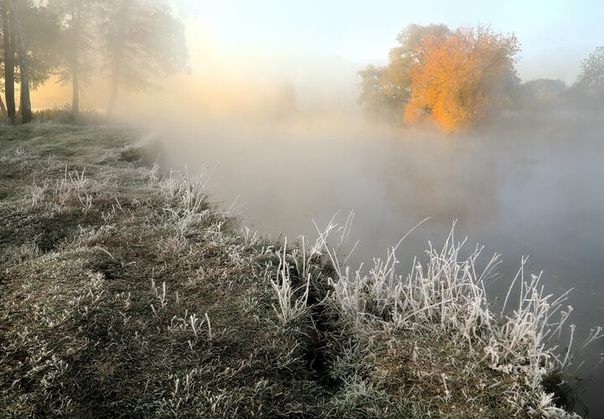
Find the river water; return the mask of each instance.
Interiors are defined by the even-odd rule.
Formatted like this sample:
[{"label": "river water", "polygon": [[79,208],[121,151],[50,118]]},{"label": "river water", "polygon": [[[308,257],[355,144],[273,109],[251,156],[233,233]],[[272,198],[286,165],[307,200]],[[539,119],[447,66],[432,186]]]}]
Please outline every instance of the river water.
[{"label": "river water", "polygon": [[[553,117],[522,122],[517,118],[499,122],[497,128],[461,135],[443,135],[429,128],[415,129],[371,128],[358,122],[358,116],[339,117],[335,120],[302,116],[290,121],[273,124],[206,123],[202,121],[163,128],[165,143],[164,162],[172,167],[185,168],[192,174],[204,168],[211,173],[209,180],[212,200],[241,213],[244,223],[261,232],[292,239],[302,235],[312,238],[318,236],[313,221],[322,228],[339,211],[337,220],[344,224],[349,213],[355,211],[348,247],[360,242],[347,261],[354,269],[361,263],[370,264],[374,257],[384,257],[387,250],[416,225],[420,224],[399,247],[400,273],[408,273],[413,257],[423,255],[429,239],[437,247],[442,244],[456,219],[455,234],[459,240],[467,236],[470,249],[478,243],[485,246],[484,259],[495,253],[503,255],[497,278],[488,290],[494,299],[503,295],[519,267],[522,256],[528,256],[528,272],[543,273],[542,282],[547,292],[559,296],[572,287],[567,303],[575,308],[569,322],[577,325],[576,342],[583,339],[593,327],[604,324],[604,154],[603,121],[561,113]],[[578,384],[581,401],[576,409],[588,417],[604,417],[604,400],[600,395],[604,382],[604,363],[597,366],[604,344],[602,338],[580,353],[575,361],[576,373],[583,378]]]}]

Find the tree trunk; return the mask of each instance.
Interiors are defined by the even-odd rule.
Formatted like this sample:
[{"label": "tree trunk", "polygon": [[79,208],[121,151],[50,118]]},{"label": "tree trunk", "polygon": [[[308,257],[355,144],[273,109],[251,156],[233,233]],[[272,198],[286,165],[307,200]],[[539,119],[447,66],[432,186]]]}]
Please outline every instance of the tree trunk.
[{"label": "tree trunk", "polygon": [[7,110],[5,106],[4,102],[0,96],[0,111],[3,116],[6,116],[7,114]]},{"label": "tree trunk", "polygon": [[81,16],[81,0],[73,0],[73,20],[72,25],[73,47],[71,61],[72,59],[72,86],[73,90],[72,95],[72,105],[71,109],[72,113],[72,118],[76,121],[79,117],[79,46],[81,22],[80,20]]},{"label": "tree trunk", "polygon": [[129,10],[129,4],[131,0],[121,0],[121,5],[118,19],[113,41],[111,47],[111,74],[110,97],[107,112],[110,116],[114,112],[119,92],[119,87],[121,75],[124,50],[124,39],[128,16]]},{"label": "tree trunk", "polygon": [[21,123],[27,123],[31,122],[33,117],[31,104],[27,57],[26,56],[25,42],[22,36],[19,36],[19,62],[21,77],[20,101],[21,117]]},{"label": "tree trunk", "polygon": [[109,103],[107,108],[107,112],[109,115],[113,115],[117,101],[119,90],[119,75],[114,71],[112,71],[110,91],[110,96]]},{"label": "tree trunk", "polygon": [[15,91],[14,93],[14,46],[12,38],[11,23],[11,18],[6,0],[2,6],[3,32],[4,60],[5,68],[5,96],[7,111],[7,120],[9,124],[14,124],[16,120]]},{"label": "tree trunk", "polygon": [[21,122],[24,123],[28,123],[32,121],[32,113],[30,95],[29,74],[27,58],[27,52],[25,36],[19,18],[17,11],[12,0],[10,1],[15,32],[18,42],[20,76],[20,98]]}]

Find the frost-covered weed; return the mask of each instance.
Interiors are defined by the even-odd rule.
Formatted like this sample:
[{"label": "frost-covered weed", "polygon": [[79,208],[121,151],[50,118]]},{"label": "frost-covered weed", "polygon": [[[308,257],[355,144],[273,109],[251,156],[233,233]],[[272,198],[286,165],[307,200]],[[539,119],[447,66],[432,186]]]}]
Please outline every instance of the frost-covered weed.
[{"label": "frost-covered weed", "polygon": [[[557,348],[560,333],[573,307],[563,308],[568,292],[557,298],[545,293],[540,283],[541,275],[531,275],[528,281],[524,278],[524,260],[517,276],[512,282],[501,313],[494,313],[488,301],[485,284],[500,261],[496,254],[479,270],[479,259],[483,247],[477,247],[465,259],[460,256],[467,240],[456,243],[452,229],[441,250],[437,251],[430,243],[427,252],[427,262],[422,264],[415,259],[412,271],[405,277],[397,272],[396,246],[389,250],[385,260],[374,259],[372,267],[365,271],[362,266],[355,270],[339,265],[337,252],[328,246],[325,238],[322,250],[328,254],[338,274],[329,281],[332,288],[329,302],[364,340],[374,341],[385,330],[399,335],[411,332],[417,336],[447,336],[447,345],[455,345],[448,350],[453,358],[457,347],[466,351],[475,363],[466,365],[465,375],[478,382],[485,368],[502,373],[501,383],[511,381],[516,390],[505,397],[510,406],[530,406],[533,411],[546,416],[561,413],[555,405],[553,396],[545,394],[542,383],[548,373],[568,367],[572,360],[571,350],[575,325],[570,325],[571,335],[565,353],[559,354]],[[520,286],[517,306],[509,313],[509,296],[515,286]],[[604,335],[601,328],[593,330],[580,349]],[[446,400],[452,396],[442,372],[439,376]],[[326,227],[326,232],[337,231],[333,222]]]}]

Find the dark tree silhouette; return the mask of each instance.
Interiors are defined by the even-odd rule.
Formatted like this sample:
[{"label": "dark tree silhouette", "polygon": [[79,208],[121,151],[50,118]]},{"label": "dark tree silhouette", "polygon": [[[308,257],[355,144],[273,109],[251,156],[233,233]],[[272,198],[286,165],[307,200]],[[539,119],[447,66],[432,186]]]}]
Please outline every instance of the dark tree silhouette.
[{"label": "dark tree silhouette", "polygon": [[16,121],[15,88],[15,64],[14,59],[15,55],[14,42],[11,13],[8,2],[9,1],[5,0],[0,3],[2,18],[2,26],[4,61],[4,66],[5,96],[7,112],[7,122],[13,125]]},{"label": "dark tree silhouette", "polygon": [[56,54],[52,47],[58,33],[57,23],[47,8],[41,6],[39,2],[24,0],[0,0],[0,9],[2,32],[3,39],[1,44],[4,61],[4,90],[6,102],[6,115],[9,123],[15,123],[17,119],[15,99],[15,83],[20,85],[20,107],[21,121],[26,124],[32,120],[32,110],[30,96],[30,89],[34,89],[47,80],[54,65],[53,58]]},{"label": "dark tree silhouette", "polygon": [[598,46],[581,64],[580,72],[577,78],[576,86],[584,89],[597,91],[600,90],[604,90],[604,46]]},{"label": "dark tree silhouette", "polygon": [[569,95],[579,108],[597,115],[601,113],[604,106],[604,46],[598,46],[586,59],[582,61],[579,74],[576,81],[570,89]]},{"label": "dark tree silhouette", "polygon": [[62,59],[59,74],[59,79],[62,84],[70,83],[72,87],[72,97],[71,110],[73,119],[77,119],[80,111],[80,93],[85,85],[89,82],[91,76],[97,69],[100,39],[100,31],[109,24],[109,13],[113,8],[115,0],[50,0],[49,5],[61,19],[62,35],[60,49],[60,55]]},{"label": "dark tree silhouette", "polygon": [[29,66],[28,61],[28,57],[26,43],[26,35],[21,22],[23,9],[17,7],[14,0],[9,0],[8,2],[10,11],[12,15],[13,28],[15,33],[15,37],[17,42],[18,58],[20,73],[20,103],[21,123],[29,123],[32,119],[32,112],[30,96]]},{"label": "dark tree silhouette", "polygon": [[168,0],[119,0],[106,34],[108,50],[110,78],[110,99],[108,108],[109,114],[113,111],[118,99],[120,86],[130,90],[145,90],[154,86],[153,80],[181,70],[185,67],[187,60],[186,46],[183,23],[175,14]]}]

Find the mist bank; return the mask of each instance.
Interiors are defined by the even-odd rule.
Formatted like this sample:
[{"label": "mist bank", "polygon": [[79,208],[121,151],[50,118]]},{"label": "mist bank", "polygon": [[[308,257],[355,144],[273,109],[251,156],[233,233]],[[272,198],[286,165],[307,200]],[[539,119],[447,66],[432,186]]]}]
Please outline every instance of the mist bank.
[{"label": "mist bank", "polygon": [[117,126],[63,124],[52,122],[0,127],[1,180],[0,231],[0,281],[3,291],[0,295],[0,361],[3,365],[0,410],[12,416],[35,416],[39,411],[61,416],[156,416],[225,418],[251,414],[262,417],[299,415],[353,418],[370,413],[380,417],[462,416],[511,417],[570,417],[550,394],[573,359],[559,359],[546,337],[555,336],[558,324],[544,324],[552,316],[567,320],[560,310],[563,298],[550,303],[537,282],[521,287],[521,298],[510,302],[517,315],[503,318],[490,305],[482,285],[497,261],[494,257],[484,273],[476,251],[468,257],[452,237],[407,279],[396,274],[397,256],[374,262],[370,275],[343,269],[328,237],[338,238],[337,225],[327,226],[320,238],[297,244],[254,233],[208,199],[204,178],[187,172],[161,171],[153,162],[153,150],[140,146],[140,131]]},{"label": "mist bank", "polygon": [[[600,138],[604,120],[569,107],[556,107],[554,111],[507,115],[464,134],[442,134],[430,125],[407,127],[376,126],[365,122],[359,113],[335,112],[296,112],[288,116],[265,116],[261,118],[191,118],[188,123],[150,120],[147,128],[154,131],[163,144],[162,165],[194,173],[206,172],[212,201],[241,214],[244,223],[261,232],[294,239],[302,235],[313,237],[337,212],[341,222],[353,211],[354,219],[345,254],[360,240],[348,261],[351,266],[367,265],[376,257],[384,258],[387,250],[424,219],[429,218],[409,235],[398,249],[400,273],[410,272],[414,258],[423,258],[428,241],[440,246],[455,220],[458,238],[469,237],[471,247],[477,244],[486,245],[485,253],[502,253],[501,279],[489,284],[491,295],[503,298],[523,256],[530,256],[526,266],[528,272],[543,272],[547,290],[560,294],[573,287],[568,303],[575,307],[575,322],[585,331],[601,322],[604,312],[601,296],[604,292],[600,273],[604,228],[604,197],[599,193],[604,177],[604,146]],[[595,394],[604,382],[604,374],[598,369],[593,375],[593,381],[585,385],[587,402],[592,412],[604,411]],[[591,375],[598,354],[604,351],[602,342],[594,344],[584,355],[587,361],[579,375]]]},{"label": "mist bank", "polygon": [[[431,125],[396,127],[367,123],[359,112],[325,111],[297,111],[287,115],[265,113],[261,117],[235,113],[219,118],[202,115],[175,119],[151,117],[142,121],[163,143],[162,161],[165,166],[208,171],[218,199],[229,205],[237,199],[245,216],[254,224],[261,223],[271,213],[269,230],[286,234],[299,234],[288,227],[294,218],[305,218],[306,225],[313,215],[324,221],[338,211],[356,210],[358,217],[365,213],[384,213],[378,202],[389,201],[399,213],[412,215],[417,222],[431,216],[431,223],[449,227],[452,220],[459,219],[460,224],[484,225],[498,216],[500,196],[510,186],[521,187],[543,172],[542,164],[547,163],[549,172],[543,174],[553,180],[547,184],[563,186],[598,166],[594,160],[602,152],[598,135],[603,121],[569,109],[561,109],[547,120],[545,115],[508,115],[465,134],[443,134]],[[317,208],[301,217],[291,217],[306,209]],[[281,213],[287,222],[279,223]],[[574,187],[576,193],[586,187]],[[559,195],[550,190],[550,197]]]}]

